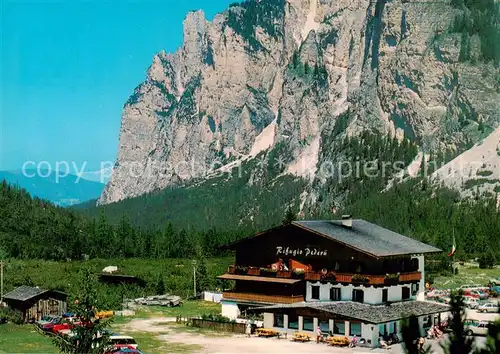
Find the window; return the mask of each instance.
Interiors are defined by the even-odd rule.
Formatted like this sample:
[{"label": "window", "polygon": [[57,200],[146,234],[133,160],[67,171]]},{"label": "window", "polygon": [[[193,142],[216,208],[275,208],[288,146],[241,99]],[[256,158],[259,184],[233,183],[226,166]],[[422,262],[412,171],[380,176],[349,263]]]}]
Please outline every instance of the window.
[{"label": "window", "polygon": [[402,287],[402,300],[406,300],[409,299],[410,295],[410,288],[408,287]]},{"label": "window", "polygon": [[341,299],[341,289],[339,288],[330,288],[330,300],[333,301],[340,301]]},{"label": "window", "polygon": [[414,271],[418,271],[419,267],[419,262],[418,258],[414,258],[411,260],[412,266],[412,270]]},{"label": "window", "polygon": [[334,334],[341,335],[345,335],[345,322],[343,321],[334,321]]},{"label": "window", "polygon": [[312,286],[311,289],[311,298],[315,300],[319,300],[320,298],[320,287],[318,286]]},{"label": "window", "polygon": [[385,303],[388,301],[388,289],[383,289],[382,292],[382,302]]},{"label": "window", "polygon": [[358,290],[354,289],[352,293],[352,301],[356,302],[360,302],[363,303],[364,301],[364,294],[363,290]]},{"label": "window", "polygon": [[299,316],[290,314],[289,316],[288,314],[288,328],[290,329],[294,329],[298,330],[298,317]]},{"label": "window", "polygon": [[285,315],[276,313],[275,315],[274,313],[274,327],[276,327],[283,328],[284,326],[284,316]]},{"label": "window", "polygon": [[314,331],[313,318],[311,317],[303,317],[303,330],[306,331]]},{"label": "window", "polygon": [[320,328],[322,333],[328,334],[329,332],[329,321],[327,320],[319,320],[319,322],[318,324]]},{"label": "window", "polygon": [[411,285],[412,289],[412,295],[414,296],[418,293],[419,287],[419,283],[414,283]]},{"label": "window", "polygon": [[387,333],[386,329],[386,325],[384,324],[380,324],[379,327],[379,335],[381,336],[385,336]]},{"label": "window", "polygon": [[350,322],[350,335],[352,336],[356,335],[357,336],[361,336],[361,323],[359,322]]}]

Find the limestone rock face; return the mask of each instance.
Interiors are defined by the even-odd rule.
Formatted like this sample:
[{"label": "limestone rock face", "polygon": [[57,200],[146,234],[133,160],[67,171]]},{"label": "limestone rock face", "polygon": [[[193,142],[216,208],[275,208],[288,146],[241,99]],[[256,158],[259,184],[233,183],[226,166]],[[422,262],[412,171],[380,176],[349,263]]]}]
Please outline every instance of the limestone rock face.
[{"label": "limestone rock face", "polygon": [[184,22],[184,40],[181,48],[174,54],[159,53],[155,55],[144,82],[137,87],[123,107],[118,157],[111,180],[99,200],[100,204],[111,203],[203,177],[218,167],[257,155],[278,145],[287,147],[285,172],[314,179],[319,165],[323,139],[334,131],[339,117],[349,112],[348,126],[341,134],[358,134],[366,130],[415,139],[424,150],[454,147],[479,140],[483,134],[477,127],[497,128],[500,121],[500,69],[491,61],[481,60],[481,38],[472,36],[467,43],[470,58],[463,60],[464,42],[461,34],[449,31],[459,10],[444,2],[429,2],[345,0],[251,0],[239,5],[235,5],[208,21],[202,11],[190,12]]}]

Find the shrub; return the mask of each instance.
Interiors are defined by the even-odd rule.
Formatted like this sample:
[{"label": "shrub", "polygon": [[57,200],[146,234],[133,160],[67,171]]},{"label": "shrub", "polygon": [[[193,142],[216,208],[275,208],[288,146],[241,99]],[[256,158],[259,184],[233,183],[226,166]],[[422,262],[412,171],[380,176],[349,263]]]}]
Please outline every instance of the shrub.
[{"label": "shrub", "polygon": [[22,315],[19,311],[8,308],[0,308],[0,323],[10,322],[18,325],[23,324],[23,320]]},{"label": "shrub", "polygon": [[227,317],[220,315],[222,314],[214,313],[209,313],[207,314],[203,314],[201,317],[202,320],[212,321],[219,322],[235,322],[233,319],[233,321]]},{"label": "shrub", "polygon": [[479,268],[483,269],[488,268],[492,268],[495,264],[495,258],[492,252],[490,251],[483,253],[479,258],[478,263],[479,261]]}]

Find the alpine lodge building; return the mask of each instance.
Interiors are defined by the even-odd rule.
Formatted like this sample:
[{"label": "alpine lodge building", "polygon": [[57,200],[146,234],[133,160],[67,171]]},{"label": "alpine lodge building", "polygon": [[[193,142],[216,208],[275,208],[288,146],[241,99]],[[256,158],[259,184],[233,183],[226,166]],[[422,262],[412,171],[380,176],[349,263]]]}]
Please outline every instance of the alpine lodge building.
[{"label": "alpine lodge building", "polygon": [[424,301],[425,282],[424,255],[441,252],[441,250],[363,220],[354,220],[346,216],[340,221],[296,221],[241,240],[225,247],[235,251],[235,263],[219,279],[234,281],[233,290],[223,292],[222,315],[234,319],[246,311],[263,314],[264,327],[286,332],[302,331],[311,333],[319,326],[323,333],[349,337],[357,336],[360,342],[372,347],[378,346],[378,336],[400,334],[402,320],[413,314],[418,317],[422,335],[427,328],[447,320],[448,306]]}]

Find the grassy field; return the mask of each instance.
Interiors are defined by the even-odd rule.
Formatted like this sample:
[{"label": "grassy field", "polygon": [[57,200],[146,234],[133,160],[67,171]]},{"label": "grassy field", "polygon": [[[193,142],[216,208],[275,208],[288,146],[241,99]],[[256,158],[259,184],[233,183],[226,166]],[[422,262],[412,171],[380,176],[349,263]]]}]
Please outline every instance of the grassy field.
[{"label": "grassy field", "polygon": [[459,287],[466,284],[477,284],[484,285],[488,284],[489,280],[493,278],[500,277],[500,268],[487,269],[471,268],[459,266],[459,271],[457,275],[444,277],[436,277],[434,281],[434,287],[442,289],[451,289]]},{"label": "grassy field", "polygon": [[[31,284],[46,289],[55,289],[66,292],[70,297],[78,293],[79,281],[79,271],[83,268],[88,268],[95,273],[99,273],[104,267],[112,265],[117,267],[121,273],[138,277],[146,282],[146,287],[97,284],[97,290],[100,303],[112,310],[119,310],[123,298],[131,298],[152,295],[156,294],[156,285],[159,278],[163,276],[166,292],[178,295],[184,298],[193,293],[193,270],[190,259],[94,259],[87,261],[56,262],[37,260],[8,260],[4,268],[5,291],[8,292],[18,286]],[[216,276],[222,274],[227,270],[227,266],[233,262],[233,257],[225,257],[221,258],[206,258],[208,288],[213,289],[217,288]]]},{"label": "grassy field", "polygon": [[0,325],[0,353],[45,353],[50,354],[59,352],[56,347],[52,344],[51,339],[37,332],[32,325],[24,325],[20,326],[10,323]]},{"label": "grassy field", "polygon": [[[162,341],[157,338],[161,333],[140,332],[127,330],[127,323],[134,319],[143,319],[165,317],[175,317],[180,316],[184,318],[198,316],[211,313],[220,313],[221,309],[220,304],[201,301],[186,301],[183,306],[170,308],[162,307],[141,307],[133,317],[115,317],[111,327],[113,331],[125,335],[132,335],[142,350],[149,354],[170,353],[191,353],[201,348],[196,345],[189,345],[181,343],[174,343]],[[45,336],[35,330],[32,325],[24,325],[20,326],[8,323],[0,326],[0,354],[13,353],[58,353],[57,348],[53,344],[50,337]],[[170,330],[179,331],[198,331],[198,329],[193,329],[182,324],[169,323]]]}]

